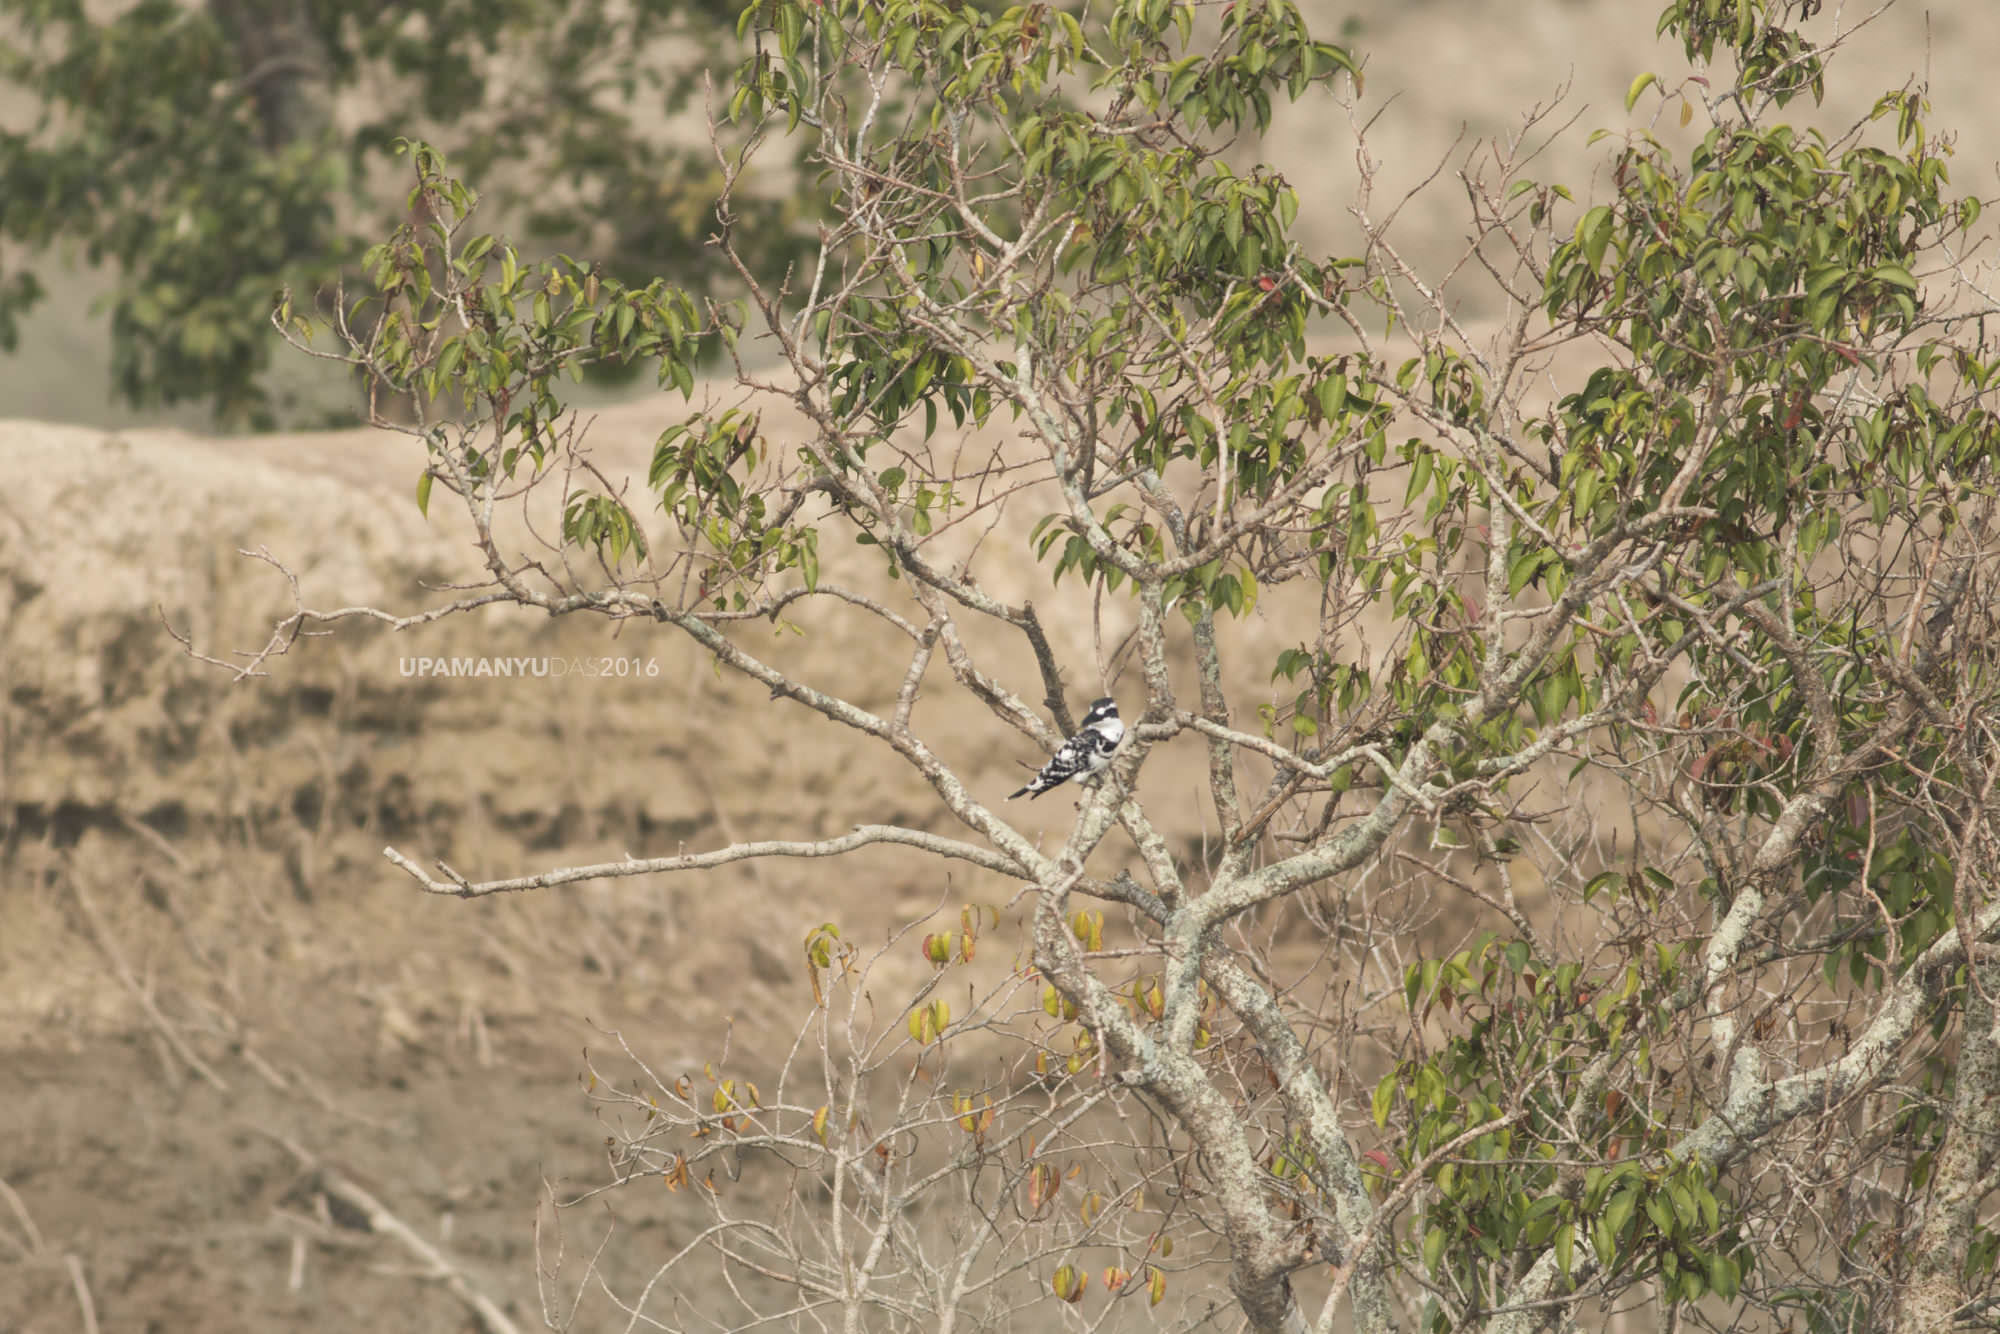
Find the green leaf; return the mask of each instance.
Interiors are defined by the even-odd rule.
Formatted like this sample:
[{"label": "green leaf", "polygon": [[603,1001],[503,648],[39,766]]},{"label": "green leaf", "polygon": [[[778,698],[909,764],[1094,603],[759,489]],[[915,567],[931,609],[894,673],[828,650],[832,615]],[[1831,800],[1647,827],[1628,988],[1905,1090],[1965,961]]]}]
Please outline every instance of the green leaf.
[{"label": "green leaf", "polygon": [[1741,1278],[1740,1268],[1732,1257],[1720,1253],[1709,1257],[1707,1265],[1708,1284],[1723,1300],[1733,1300],[1740,1288]]},{"label": "green leaf", "polygon": [[1610,1269],[1617,1256],[1616,1237],[1609,1227],[1604,1217],[1600,1216],[1593,1223],[1591,1229],[1591,1240],[1594,1253],[1601,1268]]},{"label": "green leaf", "polygon": [[1586,519],[1590,516],[1603,475],[1595,469],[1585,468],[1578,471],[1571,484],[1572,510],[1579,518]]},{"label": "green leaf", "polygon": [[1607,1205],[1602,1221],[1609,1236],[1615,1243],[1638,1206],[1640,1193],[1636,1187],[1629,1187],[1615,1194]]},{"label": "green leaf", "polygon": [[809,530],[803,535],[799,557],[803,581],[808,590],[816,590],[820,569],[816,546],[816,533]]},{"label": "green leaf", "polygon": [[428,514],[428,505],[435,476],[427,470],[420,476],[416,489],[416,498],[420,514],[426,518]]},{"label": "green leaf", "polygon": [[1427,450],[1420,450],[1413,461],[1405,498],[1405,505],[1409,504],[1426,489],[1432,478],[1434,463],[1432,454]]},{"label": "green leaf", "polygon": [[1601,205],[1589,210],[1578,224],[1576,232],[1577,243],[1583,254],[1587,265],[1593,273],[1598,270],[1611,237],[1613,216],[1609,207]]},{"label": "green leaf", "polygon": [[1876,268],[1871,275],[1876,281],[1908,291],[1913,292],[1917,289],[1917,280],[1905,267],[1895,264],[1885,264]]}]

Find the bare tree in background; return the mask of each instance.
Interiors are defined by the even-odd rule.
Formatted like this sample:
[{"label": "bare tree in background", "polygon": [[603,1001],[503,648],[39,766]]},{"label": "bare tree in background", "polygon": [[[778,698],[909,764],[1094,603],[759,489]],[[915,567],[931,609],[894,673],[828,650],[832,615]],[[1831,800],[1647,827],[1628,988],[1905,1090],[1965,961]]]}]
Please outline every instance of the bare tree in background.
[{"label": "bare tree in background", "polygon": [[[811,264],[727,307],[613,283],[568,260],[535,267],[466,224],[473,198],[422,145],[411,152],[437,225],[404,229],[370,256],[377,291],[336,327],[333,353],[439,404],[439,419],[402,428],[425,450],[421,505],[449,492],[479,535],[482,585],[420,614],[298,610],[246,673],[312,626],[365,617],[407,628],[489,603],[658,624],[771,692],[770,729],[811,712],[905,762],[934,793],[940,828],[868,823],[832,839],[760,842],[481,883],[389,853],[427,891],[464,897],[893,845],[1015,883],[1028,912],[1016,971],[980,970],[1000,915],[974,907],[896,940],[939,971],[902,1005],[865,988],[872,964],[829,923],[804,941],[817,1003],[770,1088],[729,1071],[603,1071],[596,1087],[625,1125],[606,1190],[643,1180],[705,1192],[715,1223],[619,1301],[646,1327],[916,1329],[1147,1325],[1519,1331],[1589,1327],[1622,1308],[1664,1328],[1860,1330],[1994,1327],[2000,901],[1995,894],[1996,585],[1994,355],[1977,201],[1954,198],[1918,92],[1895,92],[1841,138],[1787,127],[1783,109],[1820,91],[1827,53],[1796,25],[1818,5],[1671,3],[1663,23],[1710,75],[1632,90],[1710,128],[1686,157],[1640,133],[1619,146],[1596,202],[1526,174],[1540,120],[1462,166],[1473,240],[1449,273],[1422,273],[1398,254],[1364,147],[1356,189],[1363,253],[1322,260],[1287,240],[1297,198],[1278,176],[1225,170],[1211,147],[1266,123],[1274,94],[1345,99],[1353,64],[1279,0],[1207,8],[1139,0],[1078,18],[1042,5],[993,14],[931,1],[776,0],[745,14],[753,52],[712,105],[726,194],[715,245],[735,259],[734,199],[766,144],[804,134],[834,214]],[[1051,847],[926,743],[926,715],[976,704],[1047,752],[1118,663],[1058,663],[1036,610],[988,591],[1030,560],[1134,618],[1126,743]],[[689,394],[697,355],[720,346],[741,398],[666,429],[640,501],[578,462],[551,377],[590,357],[644,357]],[[812,601],[908,644],[891,707],[864,709],[838,661],[782,672],[732,631]],[[1148,816],[1139,777],[1204,766],[1214,839],[1189,863]],[[494,516],[537,488],[560,493],[561,540],[519,557]],[[820,548],[859,540],[882,553],[889,592],[821,580]],[[782,1216],[737,1212],[729,1182],[753,1162],[797,1181]],[[1276,661],[1241,664],[1241,619],[1260,604],[1298,629]],[[1495,334],[1461,328],[1450,291],[1471,276],[1494,287],[1511,313]],[[777,399],[806,413],[813,438],[791,450],[765,437],[757,405]],[[561,1327],[578,1270],[551,1273],[548,1320]],[[1230,684],[1269,673],[1281,703],[1258,708]],[[736,359],[746,338],[776,350],[774,371]],[[1315,319],[1340,351],[1306,353]]]}]

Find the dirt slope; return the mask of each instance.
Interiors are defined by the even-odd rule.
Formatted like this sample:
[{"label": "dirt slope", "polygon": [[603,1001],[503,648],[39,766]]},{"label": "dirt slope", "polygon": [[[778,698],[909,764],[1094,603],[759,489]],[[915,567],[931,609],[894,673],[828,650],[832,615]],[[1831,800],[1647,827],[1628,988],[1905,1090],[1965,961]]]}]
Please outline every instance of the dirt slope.
[{"label": "dirt slope", "polygon": [[[281,560],[307,603],[414,610],[441,601],[440,581],[476,570],[463,522],[415,513],[407,440],[368,432],[210,441],[182,434],[1,423],[0,449],[17,481],[0,512],[0,589],[5,591],[4,763],[0,772],[0,1169],[41,1238],[11,1212],[1,1225],[0,1310],[27,1311],[25,1328],[67,1328],[77,1301],[65,1256],[79,1256],[105,1329],[320,1322],[418,1329],[458,1320],[456,1302],[434,1286],[415,1304],[401,1258],[315,1214],[318,1196],[285,1141],[340,1163],[427,1237],[440,1238],[534,1323],[531,1218],[539,1179],[591,1184],[602,1174],[601,1138],[578,1084],[585,1049],[619,1028],[656,1069],[697,1068],[728,1039],[751,1070],[782,1052],[808,1001],[798,942],[826,919],[868,944],[941,906],[1008,898],[1010,887],[974,870],[943,881],[910,855],[889,851],[826,863],[761,863],[694,878],[625,880],[472,903],[427,897],[380,856],[385,843],[480,877],[715,846],[736,838],[829,836],[867,819],[941,828],[949,822],[927,787],[828,723],[713,671],[666,627],[489,610],[398,636],[366,623],[299,640],[244,682],[183,652],[169,626],[213,658],[261,646],[294,603],[286,575],[242,548]],[[845,619],[805,611],[793,632],[760,625],[737,632],[748,647],[883,710],[891,704],[906,649]],[[977,787],[1004,795],[1034,756],[988,717],[958,712],[943,686],[918,717],[928,740]],[[662,407],[645,403],[600,415],[589,437],[599,465],[615,476],[643,468]],[[1093,694],[1089,614],[1073,585],[1041,599],[1081,701]],[[547,674],[515,678],[414,675],[418,657],[540,663]],[[827,553],[823,576],[894,594],[874,553],[854,547]],[[1202,831],[1192,783],[1155,801],[1190,847]],[[664,1196],[620,1227],[667,1226],[687,1203]],[[1025,562],[992,591],[1027,597],[1044,578]],[[606,1256],[615,1279],[656,1251],[642,1240]],[[1032,692],[1032,662],[1018,646],[994,659]],[[1021,813],[1059,830],[1069,807],[1047,801]],[[1274,613],[1259,632],[1272,645],[1289,633]],[[1014,943],[994,943],[993,967],[1007,968]],[[767,418],[780,439],[804,426]]]}]

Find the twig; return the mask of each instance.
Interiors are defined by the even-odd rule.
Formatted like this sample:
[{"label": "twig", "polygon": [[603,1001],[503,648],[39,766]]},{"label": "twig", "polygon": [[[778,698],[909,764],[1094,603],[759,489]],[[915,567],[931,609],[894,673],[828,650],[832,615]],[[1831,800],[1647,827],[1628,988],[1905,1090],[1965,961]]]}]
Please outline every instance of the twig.
[{"label": "twig", "polygon": [[150,845],[170,862],[184,876],[193,877],[194,869],[187,858],[173,843],[157,830],[125,811],[120,811],[119,816],[122,825],[131,833]]},{"label": "twig", "polygon": [[468,1307],[490,1334],[520,1334],[519,1328],[491,1298],[473,1286],[462,1267],[424,1239],[388,1209],[366,1189],[289,1138],[267,1130],[259,1131],[282,1146],[307,1170],[317,1175],[321,1190],[364,1214],[371,1230],[394,1238],[424,1263],[417,1276],[439,1281]]},{"label": "twig", "polygon": [[229,1094],[230,1086],[182,1037],[139,983],[84,887],[83,877],[72,860],[66,867],[71,889],[90,926],[94,939],[106,955],[121,983],[133,997],[148,1019],[175,1053],[218,1092]]},{"label": "twig", "polygon": [[768,857],[811,858],[835,856],[877,843],[913,846],[937,856],[960,859],[1010,877],[1025,878],[1024,869],[1004,854],[923,831],[883,825],[862,825],[846,835],[818,842],[764,841],[737,844],[710,852],[558,869],[534,876],[475,883],[441,861],[435,864],[443,880],[433,878],[408,857],[392,847],[383,849],[385,858],[417,880],[427,892],[466,898],[557,886],[589,880],[706,869],[738,861]]},{"label": "twig", "polygon": [[240,1054],[247,1065],[267,1083],[280,1092],[292,1092],[291,1083],[250,1046],[247,1041],[239,1044]]},{"label": "twig", "polygon": [[27,1252],[30,1257],[38,1257],[46,1250],[46,1244],[33,1219],[19,1195],[4,1178],[0,1178],[0,1198],[4,1198],[20,1222],[27,1241]]},{"label": "twig", "polygon": [[84,1334],[100,1334],[93,1300],[84,1274],[82,1262],[79,1256],[73,1252],[65,1255],[64,1260],[81,1308]]}]

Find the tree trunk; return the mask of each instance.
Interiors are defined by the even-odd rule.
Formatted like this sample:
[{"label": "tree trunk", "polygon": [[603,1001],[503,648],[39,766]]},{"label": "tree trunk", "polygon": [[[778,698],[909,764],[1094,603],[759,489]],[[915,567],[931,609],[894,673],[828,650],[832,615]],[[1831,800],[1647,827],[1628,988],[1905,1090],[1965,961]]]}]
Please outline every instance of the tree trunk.
[{"label": "tree trunk", "polygon": [[266,147],[274,152],[299,139],[313,135],[326,125],[331,111],[325,85],[325,51],[313,26],[304,0],[209,0],[207,12],[237,48],[243,90],[255,104]]},{"label": "tree trunk", "polygon": [[1944,1143],[1937,1160],[1929,1207],[1912,1248],[1913,1260],[1910,1276],[1899,1301],[1895,1329],[1901,1334],[1926,1334],[1951,1328],[1953,1312],[1970,1299],[1960,1280],[2000,1140],[2000,1031],[1992,998],[2000,992],[2000,964],[1985,962],[1976,967],[1977,986],[1967,995],[1965,1035],[1956,1069],[1957,1082]]}]

